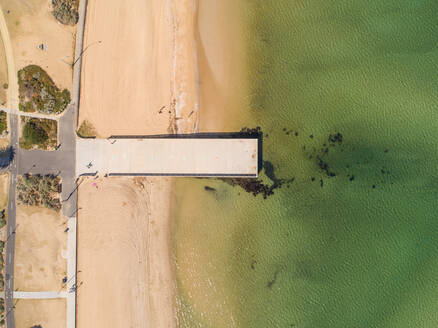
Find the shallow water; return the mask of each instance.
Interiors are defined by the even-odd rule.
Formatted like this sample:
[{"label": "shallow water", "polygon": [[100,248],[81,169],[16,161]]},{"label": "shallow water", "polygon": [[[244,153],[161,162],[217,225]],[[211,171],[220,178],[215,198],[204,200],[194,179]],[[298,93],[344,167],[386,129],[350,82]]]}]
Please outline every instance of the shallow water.
[{"label": "shallow water", "polygon": [[[174,241],[179,295],[179,327],[434,327],[438,325],[438,317],[435,304],[438,291],[438,154],[438,78],[438,36],[436,32],[438,3],[431,1],[333,1],[245,0],[250,71],[248,77],[253,86],[243,97],[251,99],[251,106],[241,109],[250,115],[252,122],[242,121],[241,126],[261,126],[264,133],[263,146],[264,160],[271,162],[278,178],[294,178],[294,182],[281,188],[265,200],[260,195],[255,197],[223,182],[203,179],[178,180],[176,188]],[[342,133],[342,142],[329,142],[329,135]],[[270,184],[269,178],[262,172],[261,179]],[[206,184],[217,191],[205,191]],[[321,170],[320,160],[328,166]]]}]

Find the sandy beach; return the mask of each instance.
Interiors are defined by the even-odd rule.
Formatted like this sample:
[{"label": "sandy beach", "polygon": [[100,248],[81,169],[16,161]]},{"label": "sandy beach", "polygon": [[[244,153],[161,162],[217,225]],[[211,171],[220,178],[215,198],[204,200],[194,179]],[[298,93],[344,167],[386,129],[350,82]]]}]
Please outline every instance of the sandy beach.
[{"label": "sandy beach", "polygon": [[201,0],[199,5],[195,35],[197,43],[199,70],[200,96],[199,125],[199,131],[205,132],[222,131],[239,131],[242,127],[237,122],[245,121],[242,116],[248,115],[247,110],[250,99],[246,97],[248,93],[247,76],[246,40],[244,28],[245,10],[239,1],[227,0],[218,1],[212,0]]},{"label": "sandy beach", "polygon": [[108,0],[89,1],[86,19],[84,46],[85,51],[83,57],[79,122],[87,121],[95,128],[98,137],[107,137],[111,135],[134,135],[164,133],[171,129],[173,120],[173,100],[171,91],[172,50],[171,9],[167,1],[153,1],[133,0],[127,5],[124,1]]},{"label": "sandy beach", "polygon": [[[169,204],[172,183],[170,179],[101,178],[95,180],[85,178],[79,189],[78,238],[78,282],[84,284],[78,289],[77,308],[77,327],[175,327],[174,300],[174,283],[170,252],[170,227]],[[175,104],[173,92],[173,53],[174,21],[170,2],[134,0],[128,7],[121,1],[94,0],[88,3],[84,44],[87,49],[83,58],[79,123],[86,121],[97,131],[97,136],[163,134],[174,132]]]},{"label": "sandy beach", "polygon": [[79,190],[78,241],[78,276],[77,321],[78,327],[174,327],[174,313],[173,278],[171,272],[169,240],[169,216],[170,184],[168,179],[122,178],[83,178]]}]

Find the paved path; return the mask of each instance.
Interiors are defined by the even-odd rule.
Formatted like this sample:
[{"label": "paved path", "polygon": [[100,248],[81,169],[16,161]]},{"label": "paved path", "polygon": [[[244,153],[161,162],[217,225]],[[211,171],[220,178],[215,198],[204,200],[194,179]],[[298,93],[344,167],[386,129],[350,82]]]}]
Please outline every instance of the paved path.
[{"label": "paved path", "polygon": [[76,171],[78,175],[93,174],[97,173],[101,175],[107,174],[111,175],[174,176],[221,177],[258,177],[258,138],[244,138],[217,136],[204,135],[186,136],[149,137],[109,139],[77,139],[77,146]]},{"label": "paved path", "polygon": [[16,299],[49,299],[62,298],[66,298],[67,296],[67,292],[62,292],[64,291],[58,292],[32,292],[18,291],[14,291],[13,294],[13,298]]},{"label": "paved path", "polygon": [[[15,328],[15,322],[13,306],[14,267],[14,254],[15,240],[16,218],[15,190],[17,178],[17,168],[19,164],[19,156],[15,156],[14,160],[10,167],[10,178],[7,227],[6,259],[5,270],[5,291],[6,303],[5,301],[6,324],[7,328]],[[8,73],[8,95],[7,108],[18,111],[18,90],[17,71],[15,65],[11,40],[4,16],[4,12],[0,4],[0,32],[4,46]],[[18,150],[18,117],[15,115],[9,115],[9,121],[10,138],[11,146]]]},{"label": "paved path", "polygon": [[48,119],[55,120],[59,120],[62,115],[62,114],[57,115],[43,114],[38,113],[24,112],[19,110],[15,110],[7,108],[0,106],[0,111],[3,111],[9,114],[13,114],[23,116],[37,118]]}]

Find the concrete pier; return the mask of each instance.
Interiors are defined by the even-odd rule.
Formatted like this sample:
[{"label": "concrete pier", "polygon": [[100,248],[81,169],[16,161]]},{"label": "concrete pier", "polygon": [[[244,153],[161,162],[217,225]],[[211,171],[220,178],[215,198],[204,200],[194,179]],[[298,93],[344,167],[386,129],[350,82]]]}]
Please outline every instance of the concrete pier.
[{"label": "concrete pier", "polygon": [[137,138],[93,139],[78,139],[76,145],[76,172],[77,176],[96,174],[144,176],[182,176],[205,177],[258,177],[258,138],[185,138],[175,137],[177,138]]}]

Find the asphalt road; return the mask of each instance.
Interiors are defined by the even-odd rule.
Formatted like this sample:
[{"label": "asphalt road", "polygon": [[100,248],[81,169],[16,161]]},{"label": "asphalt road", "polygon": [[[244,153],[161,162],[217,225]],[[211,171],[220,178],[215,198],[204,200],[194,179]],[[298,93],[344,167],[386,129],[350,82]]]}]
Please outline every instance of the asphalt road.
[{"label": "asphalt road", "polygon": [[[19,162],[19,156],[16,154],[13,161],[10,166],[10,182],[8,199],[7,228],[6,254],[5,269],[5,302],[6,324],[8,328],[15,326],[13,291],[14,281],[14,258],[15,236],[15,232],[17,228],[16,223],[16,205],[15,198],[16,186]],[[16,151],[18,148],[18,117],[15,115],[10,115],[11,145]]]}]

